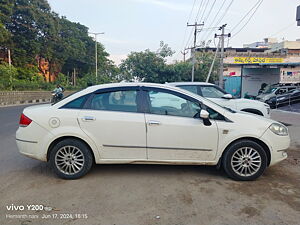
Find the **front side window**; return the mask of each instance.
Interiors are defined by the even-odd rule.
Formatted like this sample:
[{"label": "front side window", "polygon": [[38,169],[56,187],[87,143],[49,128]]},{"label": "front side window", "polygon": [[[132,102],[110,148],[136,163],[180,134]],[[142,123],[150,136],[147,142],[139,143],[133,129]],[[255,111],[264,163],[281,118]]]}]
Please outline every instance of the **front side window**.
[{"label": "front side window", "polygon": [[127,90],[125,91],[115,91],[96,94],[91,101],[91,109],[98,110],[118,111],[129,112],[137,112],[137,91],[133,90]]},{"label": "front side window", "polygon": [[198,94],[197,87],[198,86],[192,85],[185,85],[181,86],[177,86],[183,89],[191,92],[195,94]]},{"label": "front side window", "polygon": [[201,88],[202,96],[208,98],[221,98],[227,93],[220,91],[222,90],[220,90],[213,86],[202,86]]},{"label": "front side window", "polygon": [[150,113],[162,115],[180,116],[185,117],[189,117],[193,118],[199,113],[201,109],[199,104],[188,100],[179,96],[165,92],[155,91],[149,91],[148,94],[149,94],[150,102]]}]

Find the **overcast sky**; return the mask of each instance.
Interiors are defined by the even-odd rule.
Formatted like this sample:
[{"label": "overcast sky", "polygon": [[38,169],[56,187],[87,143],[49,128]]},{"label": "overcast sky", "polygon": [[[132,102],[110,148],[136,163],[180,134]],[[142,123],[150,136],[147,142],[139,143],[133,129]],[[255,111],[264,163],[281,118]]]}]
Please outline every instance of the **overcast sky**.
[{"label": "overcast sky", "polygon": [[[227,22],[226,32],[231,32],[234,37],[226,41],[226,46],[241,47],[245,43],[249,43],[260,41],[266,37],[274,37],[279,39],[292,40],[300,39],[300,26],[298,28],[295,20],[296,16],[296,7],[300,4],[300,0],[264,0],[250,20],[252,14],[261,0],[48,0],[53,10],[62,16],[66,16],[70,21],[78,22],[90,28],[90,32],[105,32],[104,35],[98,36],[98,40],[103,44],[113,60],[118,64],[126,55],[132,51],[141,51],[148,48],[152,50],[158,49],[161,40],[168,44],[176,52],[170,60],[178,59],[182,59],[181,50],[192,45],[192,38],[189,39],[192,27],[186,28],[187,22],[194,23],[197,17],[199,23],[205,21],[204,30],[198,36],[198,40],[212,40],[211,46],[214,47],[214,33],[219,31],[205,28],[219,26]],[[249,12],[242,22],[239,21]],[[248,24],[243,29],[243,27],[249,19]],[[253,7],[253,11],[249,11]]]}]

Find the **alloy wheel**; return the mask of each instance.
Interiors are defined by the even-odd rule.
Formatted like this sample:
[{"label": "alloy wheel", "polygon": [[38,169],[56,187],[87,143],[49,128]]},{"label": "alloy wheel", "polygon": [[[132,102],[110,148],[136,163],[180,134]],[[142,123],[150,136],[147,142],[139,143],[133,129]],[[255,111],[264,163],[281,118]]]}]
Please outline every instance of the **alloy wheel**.
[{"label": "alloy wheel", "polygon": [[72,175],[76,174],[82,170],[84,166],[85,160],[83,152],[78,148],[74,146],[64,146],[57,151],[55,155],[55,164],[58,170],[63,173],[67,175]]},{"label": "alloy wheel", "polygon": [[237,149],[232,156],[231,160],[231,164],[232,168],[236,174],[237,174],[244,177],[248,177],[253,175],[257,173],[261,167],[262,161],[261,157],[258,151],[251,147],[243,147],[238,149]]}]

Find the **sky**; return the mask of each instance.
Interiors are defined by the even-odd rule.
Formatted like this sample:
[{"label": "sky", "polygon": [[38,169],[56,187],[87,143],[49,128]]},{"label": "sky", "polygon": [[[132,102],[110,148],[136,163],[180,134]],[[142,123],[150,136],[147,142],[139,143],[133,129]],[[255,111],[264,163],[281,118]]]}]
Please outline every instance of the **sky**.
[{"label": "sky", "polygon": [[218,29],[210,27],[218,27],[226,23],[226,33],[230,32],[233,37],[225,41],[226,46],[237,47],[241,47],[245,44],[260,41],[267,37],[273,37],[279,40],[288,40],[293,41],[300,38],[300,26],[297,28],[296,17],[296,7],[300,4],[300,0],[48,0],[52,10],[61,16],[65,16],[71,21],[80,23],[88,27],[90,32],[105,32],[105,34],[98,36],[98,41],[102,43],[113,61],[118,64],[131,52],[149,49],[153,51],[157,50],[161,41],[167,44],[176,52],[167,62],[184,59],[181,53],[185,48],[192,47],[193,37],[192,38],[193,27],[187,27],[187,23],[192,24],[196,22],[200,23],[204,22],[203,30],[197,34],[197,46],[204,40],[206,44],[210,40],[210,46],[213,48],[218,40],[213,38],[215,33],[219,34]]}]

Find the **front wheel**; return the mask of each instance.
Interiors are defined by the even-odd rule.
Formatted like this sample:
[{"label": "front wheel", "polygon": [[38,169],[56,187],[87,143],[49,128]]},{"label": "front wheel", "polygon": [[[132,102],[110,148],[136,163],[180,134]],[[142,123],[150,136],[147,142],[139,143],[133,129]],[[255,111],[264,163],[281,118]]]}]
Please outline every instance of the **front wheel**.
[{"label": "front wheel", "polygon": [[56,174],[60,177],[64,179],[77,179],[83,176],[91,169],[93,162],[93,158],[91,153],[87,145],[79,140],[73,139],[65,139],[54,146],[54,147],[50,153],[50,162],[51,166]]},{"label": "front wheel", "polygon": [[267,166],[267,156],[264,150],[260,145],[253,141],[249,140],[242,140],[235,143],[228,148],[224,155],[223,160],[223,165],[224,169],[228,176],[235,180],[244,181],[248,181],[256,179],[262,175]]}]

